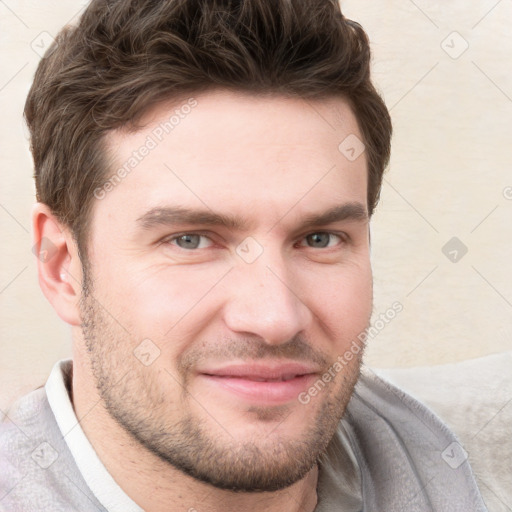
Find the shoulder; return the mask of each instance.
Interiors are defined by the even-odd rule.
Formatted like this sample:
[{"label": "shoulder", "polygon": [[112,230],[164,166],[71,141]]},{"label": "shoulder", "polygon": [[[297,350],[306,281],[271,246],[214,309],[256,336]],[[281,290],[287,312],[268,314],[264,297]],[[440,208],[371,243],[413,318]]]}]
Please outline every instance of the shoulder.
[{"label": "shoulder", "polygon": [[[89,510],[83,496],[91,495],[78,472],[63,436],[59,429],[48,401],[45,388],[38,388],[17,400],[0,419],[0,509],[12,512],[30,510],[59,510],[66,511],[76,510],[76,504],[84,504],[83,510]],[[93,510],[103,510],[100,506]]]},{"label": "shoulder", "polygon": [[[451,433],[447,426],[436,416],[434,412],[421,401],[414,397],[403,389],[369,368],[363,366],[360,378],[354,391],[354,397],[350,404],[352,410],[358,410],[360,414],[380,418],[390,425],[396,422],[400,424],[406,421],[418,422],[432,431],[440,432],[451,437]],[[397,425],[398,430],[402,430],[400,425]]]},{"label": "shoulder", "polygon": [[39,388],[17,400],[3,415],[0,422],[0,492],[2,506],[8,506],[8,510],[17,510],[22,505],[17,502],[17,497],[31,492],[26,484],[34,481],[34,478],[42,468],[41,465],[48,465],[54,455],[51,451],[51,446],[43,444],[45,437],[45,427],[48,405],[44,388]]},{"label": "shoulder", "polygon": [[398,387],[380,377],[367,368],[364,368],[344,417],[353,447],[361,470],[364,496],[374,502],[366,504],[388,510],[447,510],[464,512],[468,510],[480,511],[485,509],[464,449],[456,436],[436,414],[422,403]]},{"label": "shoulder", "polygon": [[378,370],[379,375],[383,376],[401,389],[427,405],[454,431],[467,453],[478,484],[489,508],[498,510],[505,504],[512,503],[512,441],[510,437],[510,426],[512,422],[512,351],[449,364],[411,368]]},{"label": "shoulder", "polygon": [[[44,388],[41,387],[20,398],[10,406],[0,419],[0,452],[3,461],[17,459],[19,453],[29,451],[36,448],[35,442],[39,437],[37,434],[43,426],[42,421],[49,408]],[[23,470],[27,461],[23,459],[19,468]],[[4,463],[0,468],[0,476],[4,471]]]}]

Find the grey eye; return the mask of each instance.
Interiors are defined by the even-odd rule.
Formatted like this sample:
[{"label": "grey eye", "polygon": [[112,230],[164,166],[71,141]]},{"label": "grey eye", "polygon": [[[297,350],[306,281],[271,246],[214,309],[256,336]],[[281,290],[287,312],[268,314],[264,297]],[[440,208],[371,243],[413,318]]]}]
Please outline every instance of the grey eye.
[{"label": "grey eye", "polygon": [[176,244],[180,247],[184,249],[197,249],[200,245],[201,239],[201,235],[193,234],[187,234],[179,236],[175,240]]},{"label": "grey eye", "polygon": [[331,233],[324,233],[318,232],[320,233],[314,233],[306,237],[307,242],[311,247],[320,248],[324,248],[328,246],[331,239]]}]

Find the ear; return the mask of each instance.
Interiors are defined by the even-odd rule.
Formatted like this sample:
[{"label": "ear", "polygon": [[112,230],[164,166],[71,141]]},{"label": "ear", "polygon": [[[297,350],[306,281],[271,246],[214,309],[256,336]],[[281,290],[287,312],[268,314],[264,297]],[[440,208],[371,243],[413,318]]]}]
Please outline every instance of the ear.
[{"label": "ear", "polygon": [[33,208],[32,213],[33,243],[33,251],[37,259],[39,283],[42,291],[61,319],[73,326],[79,326],[81,323],[79,305],[82,287],[82,268],[76,243],[69,229],[61,224],[51,211],[49,207],[42,203],[36,203]]}]

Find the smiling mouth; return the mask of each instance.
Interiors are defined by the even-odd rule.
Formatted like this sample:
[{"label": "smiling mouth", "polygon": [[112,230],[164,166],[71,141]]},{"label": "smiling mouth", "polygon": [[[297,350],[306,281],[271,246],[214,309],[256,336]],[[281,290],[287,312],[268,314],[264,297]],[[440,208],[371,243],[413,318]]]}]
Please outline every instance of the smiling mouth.
[{"label": "smiling mouth", "polygon": [[307,388],[318,375],[318,369],[307,364],[293,363],[269,364],[230,365],[220,368],[203,370],[198,374],[199,378],[210,386],[214,386],[216,390],[234,395],[239,399],[253,403],[272,405],[282,404],[296,400],[299,394]]},{"label": "smiling mouth", "polygon": [[245,375],[239,376],[227,375],[209,374],[205,373],[204,375],[221,378],[230,379],[242,379],[255,382],[286,382],[298,377],[302,377],[304,375],[291,374],[287,374],[276,377],[263,377],[255,375]]}]

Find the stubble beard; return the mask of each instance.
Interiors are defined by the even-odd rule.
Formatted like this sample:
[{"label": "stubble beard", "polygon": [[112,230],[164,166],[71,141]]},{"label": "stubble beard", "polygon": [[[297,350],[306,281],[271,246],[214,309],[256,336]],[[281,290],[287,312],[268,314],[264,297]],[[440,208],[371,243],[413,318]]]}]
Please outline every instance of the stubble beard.
[{"label": "stubble beard", "polygon": [[[190,399],[187,395],[185,378],[181,397],[170,397],[163,393],[155,368],[143,366],[132,353],[137,343],[108,315],[92,296],[92,282],[84,271],[84,282],[80,304],[83,336],[97,390],[107,412],[140,446],[171,466],[196,479],[218,488],[241,492],[259,492],[283,489],[302,479],[315,466],[334,434],[347,405],[359,376],[363,350],[337,375],[338,387],[335,394],[330,388],[324,389],[310,403],[322,400],[321,405],[316,407],[314,419],[300,439],[291,439],[282,433],[252,440],[238,440],[229,434],[229,430],[205,412],[201,419],[189,408],[179,411],[179,418],[170,406],[172,399],[190,405]],[[268,421],[278,414],[267,408],[253,410],[255,421]],[[311,413],[305,404],[303,418],[309,420]],[[177,385],[169,374],[169,387]]]}]

